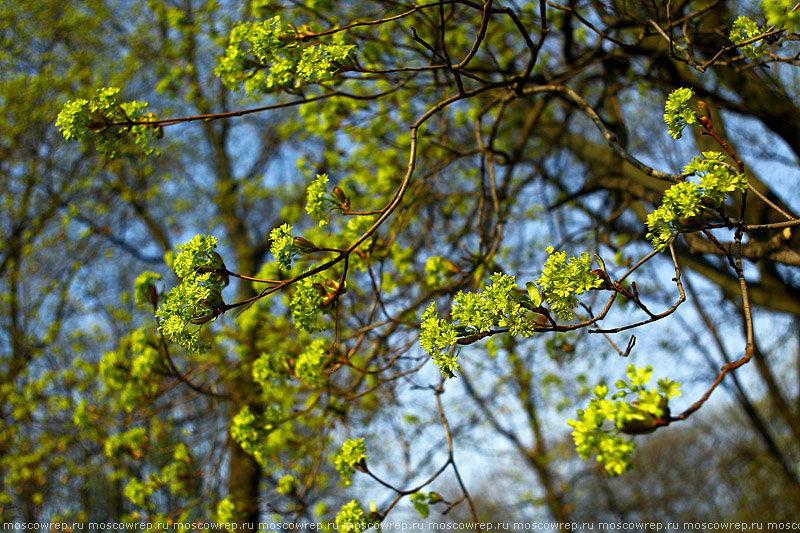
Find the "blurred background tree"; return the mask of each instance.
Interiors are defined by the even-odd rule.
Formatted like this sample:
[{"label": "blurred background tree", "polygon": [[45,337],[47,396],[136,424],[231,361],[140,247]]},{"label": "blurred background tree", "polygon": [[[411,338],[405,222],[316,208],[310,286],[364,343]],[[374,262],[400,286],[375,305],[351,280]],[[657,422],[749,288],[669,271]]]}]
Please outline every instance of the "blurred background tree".
[{"label": "blurred background tree", "polygon": [[[799,131],[796,10],[730,2],[431,2],[216,2],[151,0],[147,2],[3,3],[0,156],[2,187],[0,456],[3,521],[39,519],[189,521],[331,520],[349,500],[373,501],[382,515],[399,505],[412,514],[411,491],[441,472],[423,489],[434,518],[499,519],[627,520],[795,520],[800,496],[797,316],[800,312],[796,184]],[[634,330],[638,342],[628,351],[629,335],[564,329],[521,339],[502,333],[463,347],[457,379],[444,381],[419,344],[420,317],[433,299],[445,311],[458,291],[480,291],[496,271],[516,276],[519,284],[539,278],[547,247],[600,254],[613,281],[650,252],[645,221],[669,185],[648,168],[676,176],[697,152],[722,149],[697,126],[676,142],[668,135],[662,109],[670,91],[689,86],[708,105],[715,130],[742,160],[750,185],[764,196],[732,194],[725,215],[754,226],[741,246],[755,333],[751,363],[727,375],[703,414],[640,438],[633,473],[610,479],[601,467],[577,459],[565,421],[587,402],[595,382],[615,383],[631,361],[682,382],[685,395],[672,403],[673,416],[692,405],[714,381],[722,365],[742,358],[746,341],[741,284],[722,249],[701,232],[684,233],[673,244],[688,299],[672,316]],[[225,266],[225,305],[249,300],[269,286],[233,274],[279,281],[300,275],[313,265],[347,256],[317,277],[228,312],[199,332],[213,346],[200,355],[166,341],[152,315],[178,280],[170,268],[181,245],[197,234],[214,234]],[[147,120],[188,115],[192,120],[165,123],[156,158],[127,138],[113,141],[114,159],[65,143],[53,123],[66,100],[90,97],[101,87],[123,87],[120,100],[149,102]],[[652,309],[668,309],[678,298],[669,251],[635,271],[638,295]],[[288,221],[310,243],[290,268],[278,268],[270,252],[270,232]],[[229,48],[236,23],[270,20],[281,27],[266,57],[256,47]],[[351,487],[341,481],[333,460],[346,439],[364,438],[372,478],[355,471]],[[601,326],[611,328],[649,318],[622,295]],[[312,313],[313,332],[297,330],[292,297],[304,294],[328,313]],[[329,176],[327,202],[312,221],[306,214],[308,188],[319,174]],[[751,45],[731,42],[731,27],[744,14],[767,32]],[[576,323],[604,306],[606,291],[589,291]],[[712,232],[724,244],[735,238],[722,226]],[[367,235],[358,248],[341,255],[360,235]],[[298,55],[327,46],[327,56]],[[262,113],[238,112],[267,105]]]}]

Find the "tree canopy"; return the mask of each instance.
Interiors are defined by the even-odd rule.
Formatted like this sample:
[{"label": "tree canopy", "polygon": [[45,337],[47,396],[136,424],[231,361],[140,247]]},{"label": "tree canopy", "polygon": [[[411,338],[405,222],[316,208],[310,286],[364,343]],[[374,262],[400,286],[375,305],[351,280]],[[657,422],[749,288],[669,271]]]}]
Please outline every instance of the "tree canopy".
[{"label": "tree canopy", "polygon": [[[66,3],[43,0],[27,8],[3,5],[0,152],[2,212],[0,373],[0,514],[5,522],[39,520],[148,522],[163,530],[176,523],[211,521],[241,527],[270,521],[321,522],[347,529],[419,517],[432,520],[581,519],[746,520],[767,502],[800,500],[800,350],[796,320],[800,312],[800,221],[796,191],[800,150],[800,5],[787,0],[646,2],[449,0],[427,2],[298,0],[114,2],[99,0]],[[704,494],[676,490],[697,477],[697,461],[714,481]],[[772,505],[775,520],[798,520],[796,505]]]}]

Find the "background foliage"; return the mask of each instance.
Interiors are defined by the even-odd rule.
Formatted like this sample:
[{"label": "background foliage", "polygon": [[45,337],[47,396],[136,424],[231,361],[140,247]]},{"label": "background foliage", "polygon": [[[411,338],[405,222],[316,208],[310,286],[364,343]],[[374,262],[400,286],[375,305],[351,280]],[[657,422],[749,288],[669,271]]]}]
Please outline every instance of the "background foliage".
[{"label": "background foliage", "polygon": [[783,1],[537,2],[250,1],[42,2],[2,4],[0,175],[2,250],[0,254],[0,511],[5,522],[41,519],[256,523],[272,516],[286,521],[476,520],[764,520],[798,520],[800,439],[798,317],[800,306],[797,158],[800,153],[798,6]]}]

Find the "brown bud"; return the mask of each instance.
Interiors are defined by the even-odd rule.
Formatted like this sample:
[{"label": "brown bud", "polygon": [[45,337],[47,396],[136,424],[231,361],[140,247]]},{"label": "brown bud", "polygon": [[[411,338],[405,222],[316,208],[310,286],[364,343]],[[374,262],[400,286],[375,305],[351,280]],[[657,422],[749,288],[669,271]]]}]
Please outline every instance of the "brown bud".
[{"label": "brown bud", "polygon": [[331,294],[327,294],[322,298],[320,306],[321,308],[325,308],[329,306],[330,306],[334,299],[335,295],[336,294],[329,293]]},{"label": "brown bud", "polygon": [[210,253],[211,260],[211,264],[217,268],[220,269],[226,268],[225,267],[224,261],[222,257],[219,253],[214,251]]},{"label": "brown bud", "polygon": [[350,209],[350,197],[346,196],[342,189],[337,186],[333,190],[332,192],[335,199],[342,209],[346,211]]},{"label": "brown bud", "polygon": [[323,296],[327,296],[328,292],[325,286],[318,282],[312,285],[312,287],[316,290]]},{"label": "brown bud", "polygon": [[630,420],[624,423],[620,429],[623,433],[631,435],[638,435],[651,433],[659,427],[656,423],[658,419],[650,418],[649,417],[643,420]]},{"label": "brown bud", "polygon": [[295,237],[293,241],[294,247],[301,253],[305,254],[312,253],[318,251],[318,249],[314,243],[308,240],[301,237]]},{"label": "brown bud", "polygon": [[338,202],[340,204],[344,204],[347,198],[345,194],[342,189],[337,186],[333,189],[332,193],[334,197]]},{"label": "brown bud", "polygon": [[365,524],[380,524],[384,517],[385,516],[377,511],[372,511],[366,515],[365,514],[364,521]]},{"label": "brown bud", "polygon": [[[630,420],[624,423],[620,429],[624,433],[634,435],[646,434],[651,433],[660,427],[669,426],[671,413],[669,408],[667,399],[662,396],[659,405],[661,409],[662,413],[660,417],[656,417],[646,413],[644,420]],[[637,401],[631,402],[634,406],[639,405]]]},{"label": "brown bud", "polygon": [[154,285],[150,284],[148,287],[148,302],[155,306],[157,306],[158,302],[158,295],[157,290]]},{"label": "brown bud", "polygon": [[598,268],[599,269],[593,269],[591,272],[599,277],[603,282],[601,286],[596,288],[596,290],[613,290],[613,285],[607,273],[603,270]]},{"label": "brown bud", "polygon": [[469,345],[479,340],[483,337],[480,333],[476,333],[465,337],[460,338],[455,342],[460,345]]},{"label": "brown bud", "polygon": [[225,305],[223,298],[219,290],[214,289],[216,290],[212,290],[207,299],[203,301],[215,309],[219,308]]},{"label": "brown bud", "polygon": [[710,118],[711,114],[708,105],[703,101],[698,101],[697,103],[703,116],[708,117]]},{"label": "brown bud", "polygon": [[677,220],[675,226],[678,231],[685,232],[694,232],[699,231],[701,225],[705,223],[705,219],[700,215],[689,218],[681,218]]}]

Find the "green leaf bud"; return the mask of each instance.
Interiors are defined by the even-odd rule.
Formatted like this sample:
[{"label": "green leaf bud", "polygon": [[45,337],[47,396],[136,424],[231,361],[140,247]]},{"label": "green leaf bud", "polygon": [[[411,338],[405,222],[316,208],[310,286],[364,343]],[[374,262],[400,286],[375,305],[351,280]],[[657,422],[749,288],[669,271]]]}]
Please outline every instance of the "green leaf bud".
[{"label": "green leaf bud", "polygon": [[423,493],[418,492],[411,495],[410,499],[413,505],[421,517],[424,519],[428,518],[429,514],[429,498]]},{"label": "green leaf bud", "polygon": [[215,309],[224,307],[225,303],[224,302],[221,294],[219,290],[213,289],[207,298],[200,302],[205,302],[213,308]]},{"label": "green leaf bud", "polygon": [[190,319],[190,323],[197,325],[201,325],[209,322],[215,319],[217,315],[216,315],[214,310],[209,308],[204,308],[194,313]]},{"label": "green leaf bud", "polygon": [[526,284],[526,288],[530,299],[534,307],[539,308],[542,302],[542,298],[537,286],[533,281],[527,281]]}]

